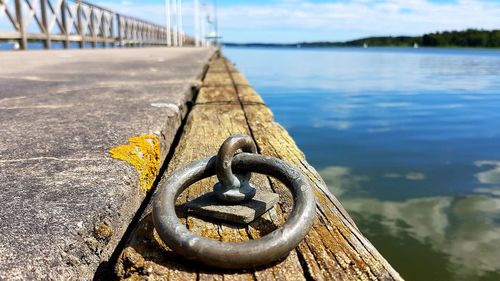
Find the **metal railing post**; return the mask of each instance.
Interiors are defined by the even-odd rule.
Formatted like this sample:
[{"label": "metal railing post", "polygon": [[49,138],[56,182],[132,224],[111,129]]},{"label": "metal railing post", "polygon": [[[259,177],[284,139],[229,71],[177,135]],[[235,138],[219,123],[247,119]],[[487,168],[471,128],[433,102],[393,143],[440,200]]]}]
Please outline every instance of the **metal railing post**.
[{"label": "metal railing post", "polygon": [[116,14],[112,13],[110,19],[110,23],[109,28],[110,34],[109,36],[112,41],[112,45],[115,49],[116,47],[116,42],[114,34],[115,20],[115,15]]},{"label": "metal railing post", "polygon": [[89,18],[90,18],[90,23],[92,34],[92,47],[95,48],[97,47],[97,33],[95,21],[96,19],[95,12],[93,7],[90,7],[91,10]]},{"label": "metal railing post", "polygon": [[60,6],[61,12],[61,18],[63,29],[64,29],[63,32],[65,36],[65,40],[63,41],[63,45],[65,49],[68,49],[69,47],[69,32],[67,22],[67,0],[63,0],[61,3],[61,8]]},{"label": "metal railing post", "polygon": [[117,23],[118,41],[118,45],[121,47],[123,47],[123,41],[122,32],[123,34],[122,27],[121,16],[118,14],[116,14],[117,19]]},{"label": "metal railing post", "polygon": [[177,14],[177,0],[173,0],[172,4],[173,16],[173,27],[172,25],[173,33],[173,46],[178,46],[178,35]]},{"label": "metal railing post", "polygon": [[42,22],[43,25],[46,38],[44,41],[44,45],[45,49],[50,49],[51,47],[51,43],[50,32],[48,24],[47,15],[47,1],[49,0],[40,0],[40,6],[41,10]]},{"label": "metal railing post", "polygon": [[82,10],[82,6],[81,1],[77,1],[77,24],[78,32],[80,36],[79,46],[82,50],[85,46],[85,36],[84,27],[82,23],[82,15],[83,11]]},{"label": "metal railing post", "polygon": [[177,30],[178,38],[178,46],[183,46],[184,41],[183,26],[182,6],[182,0],[178,0],[178,5],[177,3],[178,9],[178,32]]},{"label": "metal railing post", "polygon": [[171,46],[172,45],[171,26],[171,15],[170,4],[170,0],[165,0],[166,10],[166,36],[167,46]]},{"label": "metal railing post", "polygon": [[108,24],[107,20],[106,13],[102,13],[101,16],[101,34],[104,40],[103,44],[103,48],[107,48],[108,40],[108,36],[107,38],[108,32]]},{"label": "metal railing post", "polygon": [[21,37],[19,41],[20,47],[21,50],[25,50],[28,48],[27,44],[27,40],[25,26],[24,22],[23,15],[21,0],[15,0],[16,18],[17,24],[18,22],[20,37]]},{"label": "metal railing post", "polygon": [[199,4],[199,0],[194,0],[194,34],[195,46],[198,47],[200,46],[200,40],[199,36],[200,30],[200,23],[199,19],[200,17]]}]

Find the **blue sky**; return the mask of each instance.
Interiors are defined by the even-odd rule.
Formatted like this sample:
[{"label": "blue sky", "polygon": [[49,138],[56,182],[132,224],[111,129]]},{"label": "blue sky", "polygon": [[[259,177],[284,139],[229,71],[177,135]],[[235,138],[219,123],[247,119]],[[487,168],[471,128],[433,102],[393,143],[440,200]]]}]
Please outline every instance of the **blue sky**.
[{"label": "blue sky", "polygon": [[[470,28],[500,29],[500,0],[329,0],[274,0],[270,1],[256,0],[251,1],[235,0],[218,0],[219,12],[220,32],[226,42],[294,42],[324,40],[332,41],[353,39],[367,36],[382,35],[417,35],[428,32],[447,30],[458,30]],[[159,23],[164,23],[163,0],[89,0],[92,2]],[[191,34],[193,29],[192,8],[192,0],[184,0],[183,4],[185,15],[184,20],[187,32]],[[213,4],[214,0],[199,1],[209,5]]]}]

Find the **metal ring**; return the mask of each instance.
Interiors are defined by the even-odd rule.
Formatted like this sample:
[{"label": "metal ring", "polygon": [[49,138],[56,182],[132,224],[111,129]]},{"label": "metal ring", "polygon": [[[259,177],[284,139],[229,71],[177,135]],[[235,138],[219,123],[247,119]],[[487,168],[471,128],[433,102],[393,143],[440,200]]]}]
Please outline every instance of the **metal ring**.
[{"label": "metal ring", "polygon": [[268,175],[276,178],[286,185],[290,190],[294,199],[294,206],[290,216],[281,227],[259,239],[242,242],[221,242],[198,236],[187,229],[185,225],[180,223],[175,211],[175,200],[184,190],[197,181],[215,175],[215,168],[216,156],[210,157],[193,162],[175,171],[160,187],[153,204],[153,221],[156,229],[162,240],[177,253],[190,260],[195,260],[214,267],[229,269],[238,269],[255,267],[268,264],[285,256],[298,245],[308,232],[312,224],[316,209],[315,198],[308,181],[301,172],[290,165],[276,158],[263,156],[257,154],[241,153],[234,156],[233,167],[239,171],[252,171]]}]

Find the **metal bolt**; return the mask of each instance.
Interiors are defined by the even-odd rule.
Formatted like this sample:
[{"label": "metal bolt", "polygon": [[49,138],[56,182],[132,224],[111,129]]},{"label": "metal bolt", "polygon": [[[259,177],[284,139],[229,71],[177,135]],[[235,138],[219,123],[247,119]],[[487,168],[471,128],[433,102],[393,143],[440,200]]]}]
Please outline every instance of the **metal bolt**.
[{"label": "metal bolt", "polygon": [[236,152],[241,149],[244,152],[253,153],[257,152],[256,146],[252,138],[246,135],[237,134],[231,136],[223,143],[218,152],[216,163],[216,172],[219,183],[215,184],[213,190],[219,200],[228,203],[239,203],[247,201],[253,198],[256,194],[256,190],[250,182],[251,176],[250,172],[238,174],[233,174],[231,166],[233,158]]}]

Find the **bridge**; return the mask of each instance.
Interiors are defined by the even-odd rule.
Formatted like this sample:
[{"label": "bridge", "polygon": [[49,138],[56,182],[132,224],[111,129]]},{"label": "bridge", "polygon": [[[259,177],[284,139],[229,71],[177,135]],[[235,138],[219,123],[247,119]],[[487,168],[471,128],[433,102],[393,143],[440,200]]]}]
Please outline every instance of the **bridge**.
[{"label": "bridge", "polygon": [[10,41],[18,42],[19,49],[28,49],[30,42],[42,42],[45,49],[51,49],[54,41],[61,44],[61,48],[131,47],[136,46],[160,46],[207,45],[204,17],[208,14],[206,10],[200,9],[199,1],[194,1],[194,16],[193,20],[195,29],[194,37],[186,36],[183,29],[181,2],[174,1],[171,9],[170,0],[166,2],[166,20],[167,26],[162,25],[119,13],[111,10],[85,1],[73,0],[0,0],[0,41]]},{"label": "bridge", "polygon": [[[196,37],[187,37],[183,48],[171,48],[174,39],[165,41],[170,29],[113,12],[86,2],[50,1],[39,0],[40,8],[35,10],[33,1],[15,1],[15,7],[30,8],[29,12],[14,12],[9,1],[0,1],[0,21],[2,13],[15,27],[15,32],[1,33],[2,39],[17,40],[24,49],[32,42],[42,42],[47,50],[56,41],[69,49],[20,52],[0,52],[0,226],[0,279],[5,280],[127,280],[401,280],[400,276],[363,235],[285,130],[273,120],[271,111],[245,78],[217,47],[196,47]],[[261,154],[274,156],[298,167],[308,178],[317,199],[317,213],[311,230],[304,240],[286,258],[267,266],[246,270],[215,270],[184,259],[167,247],[157,235],[151,219],[151,200],[159,184],[176,169],[190,162],[216,153],[223,140],[236,132],[252,136]],[[280,227],[289,215],[294,203],[286,189],[279,181],[257,174],[252,180],[260,189],[278,193],[281,199],[278,205],[262,217],[248,225],[236,225],[205,220],[180,212],[180,221],[196,234],[223,242],[238,242],[256,239]],[[214,179],[193,184],[179,204],[183,204],[210,190]],[[28,20],[34,20],[43,32],[31,34],[26,28]],[[123,46],[150,46],[150,48],[110,48]]]}]

